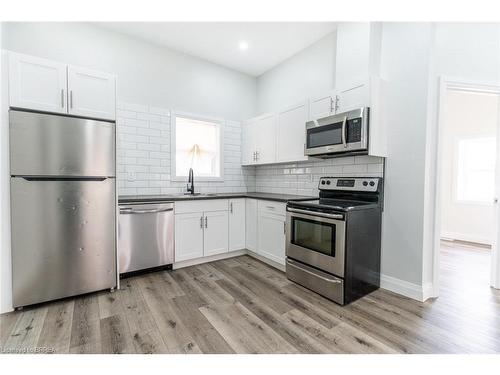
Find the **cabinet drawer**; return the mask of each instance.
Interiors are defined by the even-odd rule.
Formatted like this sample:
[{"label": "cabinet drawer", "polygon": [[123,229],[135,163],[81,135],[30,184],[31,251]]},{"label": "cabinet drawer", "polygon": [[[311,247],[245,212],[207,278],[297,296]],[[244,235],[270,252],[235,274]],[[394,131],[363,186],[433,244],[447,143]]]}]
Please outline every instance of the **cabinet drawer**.
[{"label": "cabinet drawer", "polygon": [[258,210],[263,212],[272,213],[280,215],[286,215],[286,204],[284,203],[265,200],[259,200],[258,203]]},{"label": "cabinet drawer", "polygon": [[217,199],[215,200],[201,200],[195,201],[175,202],[175,214],[186,213],[200,212],[211,211],[228,211],[228,199]]}]

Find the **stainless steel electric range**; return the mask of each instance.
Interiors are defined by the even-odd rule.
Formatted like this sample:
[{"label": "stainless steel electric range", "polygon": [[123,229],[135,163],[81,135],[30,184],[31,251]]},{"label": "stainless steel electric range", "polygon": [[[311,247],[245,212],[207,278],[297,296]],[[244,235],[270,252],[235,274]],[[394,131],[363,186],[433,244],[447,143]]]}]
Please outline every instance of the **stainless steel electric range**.
[{"label": "stainless steel electric range", "polygon": [[342,305],[347,304],[380,287],[381,221],[383,195],[383,178],[337,177],[322,177],[319,182],[320,195],[318,200],[304,201],[292,201],[287,203],[286,274],[289,279]]}]

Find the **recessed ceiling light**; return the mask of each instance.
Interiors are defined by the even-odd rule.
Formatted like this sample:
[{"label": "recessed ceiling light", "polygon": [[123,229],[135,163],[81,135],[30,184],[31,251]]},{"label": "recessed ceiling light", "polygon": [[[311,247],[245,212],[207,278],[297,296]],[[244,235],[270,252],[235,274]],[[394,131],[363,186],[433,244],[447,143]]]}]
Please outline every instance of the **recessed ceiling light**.
[{"label": "recessed ceiling light", "polygon": [[242,51],[244,51],[248,49],[248,47],[249,47],[247,42],[245,41],[240,41],[238,45],[239,49]]}]

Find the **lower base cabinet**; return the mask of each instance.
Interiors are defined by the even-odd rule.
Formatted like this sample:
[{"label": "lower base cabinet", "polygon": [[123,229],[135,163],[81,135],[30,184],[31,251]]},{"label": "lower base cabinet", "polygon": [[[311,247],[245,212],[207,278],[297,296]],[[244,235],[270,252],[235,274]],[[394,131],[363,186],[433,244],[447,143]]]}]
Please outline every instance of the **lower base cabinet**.
[{"label": "lower base cabinet", "polygon": [[285,265],[285,225],[286,204],[249,198],[244,198],[225,201],[220,200],[216,201],[190,202],[176,203],[175,224],[175,262],[179,262],[222,254],[245,248],[261,256],[281,265]]},{"label": "lower base cabinet", "polygon": [[204,236],[204,229],[203,212],[197,212],[193,213],[175,214],[175,262],[198,258],[203,256]]},{"label": "lower base cabinet", "polygon": [[218,211],[214,212],[204,212],[204,231],[203,252],[203,256],[210,256],[228,252],[228,211]]},{"label": "lower base cabinet", "polygon": [[280,264],[284,266],[286,257],[285,252],[285,216],[266,212],[259,212],[258,219],[258,242],[257,253],[262,256]]},{"label": "lower base cabinet", "polygon": [[257,230],[258,232],[257,223],[257,214],[258,210],[257,208],[258,200],[254,199],[247,198],[245,204],[245,217],[246,245],[246,249],[257,252]]}]

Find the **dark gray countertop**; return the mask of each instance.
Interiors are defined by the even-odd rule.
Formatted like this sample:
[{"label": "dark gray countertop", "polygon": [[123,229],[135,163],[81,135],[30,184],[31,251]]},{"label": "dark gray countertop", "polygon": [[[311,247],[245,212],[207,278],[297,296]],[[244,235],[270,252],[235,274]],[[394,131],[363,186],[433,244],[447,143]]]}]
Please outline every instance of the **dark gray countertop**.
[{"label": "dark gray countertop", "polygon": [[250,198],[282,202],[295,201],[299,201],[317,199],[317,197],[286,194],[267,193],[257,192],[250,192],[246,193],[218,193],[194,195],[195,196],[178,194],[168,195],[169,194],[161,195],[120,195],[118,201],[120,203],[148,202],[169,201],[205,200],[212,199]]}]

